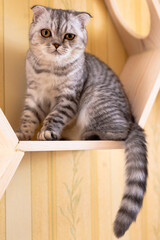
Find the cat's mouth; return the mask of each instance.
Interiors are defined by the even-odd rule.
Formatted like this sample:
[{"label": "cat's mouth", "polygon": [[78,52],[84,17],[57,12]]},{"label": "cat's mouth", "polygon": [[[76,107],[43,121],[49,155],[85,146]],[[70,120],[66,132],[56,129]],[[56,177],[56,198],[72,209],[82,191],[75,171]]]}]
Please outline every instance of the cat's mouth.
[{"label": "cat's mouth", "polygon": [[59,51],[55,50],[50,53],[56,55],[61,55],[61,53]]}]

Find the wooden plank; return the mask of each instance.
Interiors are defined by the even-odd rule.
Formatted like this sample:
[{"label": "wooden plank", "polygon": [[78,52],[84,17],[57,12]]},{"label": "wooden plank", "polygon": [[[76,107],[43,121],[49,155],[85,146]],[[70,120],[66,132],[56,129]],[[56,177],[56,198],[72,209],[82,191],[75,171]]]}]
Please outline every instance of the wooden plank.
[{"label": "wooden plank", "polygon": [[52,239],[56,240],[57,238],[57,188],[56,181],[57,183],[56,165],[56,152],[51,152],[50,155],[48,166],[48,180],[49,198],[49,238],[50,240]]},{"label": "wooden plank", "polygon": [[56,152],[56,190],[57,202],[57,239],[61,240],[62,239],[86,239],[91,240],[91,205],[90,189],[91,183],[90,178],[90,151],[79,151],[73,152]]},{"label": "wooden plank", "polygon": [[43,240],[49,240],[49,234],[50,236],[49,229],[49,195],[48,182],[49,178],[48,171],[49,162],[48,153],[46,152],[40,153],[42,152],[37,152],[39,153],[32,153],[32,192],[31,196],[32,204],[32,239]]},{"label": "wooden plank", "polygon": [[[102,150],[104,151],[97,151],[97,174],[98,178],[97,180],[98,184],[98,188],[97,195],[99,207],[98,215],[99,235],[99,239],[102,240],[106,240],[106,235],[108,240],[112,239],[113,233],[113,228],[112,209],[112,198],[111,193],[112,185],[113,185],[111,181],[111,168],[110,151],[106,150]],[[120,161],[120,159],[117,160]]]},{"label": "wooden plank", "polygon": [[[16,240],[20,239],[27,240],[31,240],[31,207],[31,186],[30,165],[30,153],[26,154],[10,184],[6,192],[6,239],[9,240]],[[20,153],[21,155],[24,153]]]},{"label": "wooden plank", "polygon": [[[148,36],[144,38],[140,36],[131,30],[127,24],[127,23],[122,17],[117,6],[116,1],[117,0],[105,0],[105,1],[115,24],[123,42],[125,48],[130,55],[142,52],[146,50],[157,49],[155,48],[160,48],[160,43],[159,41],[160,37],[160,33],[159,29],[160,25],[160,5],[155,1],[151,0],[147,0],[148,5],[151,18],[151,30]],[[146,6],[145,8],[147,12],[148,11]],[[137,12],[137,9],[134,11]],[[150,23],[147,20],[148,24]]]},{"label": "wooden plank", "polygon": [[[4,61],[4,31],[3,27],[4,23],[4,0],[0,0],[0,108],[2,108],[4,112],[4,64],[3,59]],[[0,201],[0,239],[2,240],[6,240],[6,199],[4,194],[2,198]]]},{"label": "wooden plank", "polygon": [[14,150],[18,142],[18,138],[17,138],[15,133],[14,132],[7,119],[3,113],[1,109],[0,110],[0,151],[10,150]]},{"label": "wooden plank", "polygon": [[[105,7],[105,3],[102,1],[96,0],[92,0],[92,11],[93,19],[90,20],[92,28],[91,29],[91,36],[88,36],[91,38],[92,44],[92,50],[91,48],[92,53],[103,61],[107,63],[108,47],[107,41],[108,39],[108,15]],[[103,34],[103,37],[99,37],[102,36]],[[90,39],[89,40],[90,42]]]},{"label": "wooden plank", "polygon": [[127,57],[128,57],[124,46],[112,21],[108,12],[108,21],[107,19],[108,24],[107,43],[106,42],[107,48],[106,50],[107,54],[107,62],[109,65],[118,76],[119,76],[124,66],[126,61],[127,61]]},{"label": "wooden plank", "polygon": [[90,166],[91,184],[90,189],[91,187],[91,222],[92,238],[91,238],[92,240],[99,239],[99,232],[98,215],[99,211],[98,196],[98,190],[97,173],[97,152],[95,151],[90,151],[90,162],[91,160]]},{"label": "wooden plank", "polygon": [[[123,21],[125,21],[121,23],[126,25],[124,26],[127,26],[127,30],[129,29],[131,32],[138,36],[141,36],[142,38],[147,37],[150,31],[150,14],[148,6],[146,0],[129,0],[131,1],[125,0],[116,0],[112,2],[115,3],[114,7],[115,11],[119,11],[119,15],[121,16],[121,20]],[[137,10],[138,8],[138,12]]]},{"label": "wooden plank", "polygon": [[4,61],[3,63],[4,57],[4,31],[3,27],[4,23],[4,9],[3,0],[0,0],[0,64],[1,62],[0,67],[0,109],[1,107],[4,111]]},{"label": "wooden plank", "polygon": [[[120,76],[120,80],[121,79],[132,107],[133,112],[138,122],[143,128],[154,102],[160,88],[160,50],[153,50],[155,51],[150,51],[132,56],[128,59]],[[135,69],[135,71],[132,70]]]},{"label": "wooden plank", "polygon": [[0,239],[2,240],[6,240],[6,198],[4,194],[0,201]]},{"label": "wooden plank", "polygon": [[24,101],[25,87],[25,60],[26,52],[28,48],[28,28],[29,30],[28,21],[28,0],[18,0],[14,1],[6,0],[4,2],[4,63],[5,85],[5,114],[11,125],[16,130],[19,126],[20,115]]},{"label": "wooden plank", "polygon": [[0,152],[0,198],[2,197],[6,189],[14,174],[17,169],[18,166],[24,154],[24,153],[19,151],[15,152],[9,151],[5,151],[7,152]]},{"label": "wooden plank", "polygon": [[145,198],[145,205],[142,207],[145,208],[146,213],[144,216],[144,221],[146,221],[146,225],[144,230],[142,231],[144,232],[145,231],[147,237],[145,239],[145,234],[143,233],[144,237],[144,239],[148,240],[152,239],[155,240],[159,240],[160,238],[160,184],[160,157],[159,159],[160,153],[160,110],[159,112],[160,106],[160,92],[159,92],[146,124],[145,129],[147,134],[148,150],[149,170],[149,174],[147,188],[147,192]]},{"label": "wooden plank", "polygon": [[16,148],[16,150],[27,152],[25,151],[59,151],[82,150],[107,149],[123,149],[124,147],[124,146],[123,142],[119,141],[20,141]]}]

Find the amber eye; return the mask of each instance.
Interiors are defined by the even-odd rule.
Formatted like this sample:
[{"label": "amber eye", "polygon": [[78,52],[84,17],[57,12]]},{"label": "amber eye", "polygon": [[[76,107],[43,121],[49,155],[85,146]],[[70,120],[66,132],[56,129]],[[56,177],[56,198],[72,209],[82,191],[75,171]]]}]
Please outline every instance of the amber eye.
[{"label": "amber eye", "polygon": [[46,38],[50,37],[52,35],[50,30],[48,29],[42,29],[41,31],[41,35]]},{"label": "amber eye", "polygon": [[67,33],[64,38],[68,40],[73,40],[75,37],[75,35],[70,33]]}]

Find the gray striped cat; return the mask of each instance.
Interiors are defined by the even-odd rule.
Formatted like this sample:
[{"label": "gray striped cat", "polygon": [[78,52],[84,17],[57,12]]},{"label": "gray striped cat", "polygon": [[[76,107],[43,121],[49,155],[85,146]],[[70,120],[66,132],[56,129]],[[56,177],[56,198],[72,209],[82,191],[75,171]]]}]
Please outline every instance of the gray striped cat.
[{"label": "gray striped cat", "polygon": [[40,140],[58,140],[64,138],[70,139],[93,140],[97,139],[102,140],[124,140],[125,144],[126,162],[126,181],[124,193],[121,204],[114,223],[114,232],[117,237],[122,237],[132,222],[136,220],[137,215],[142,205],[144,194],[146,190],[147,170],[147,153],[145,136],[143,131],[133,118],[130,107],[122,86],[118,78],[109,67],[94,56],[84,52],[87,40],[86,24],[91,17],[89,13],[66,10],[53,9],[42,6],[34,6],[32,9],[34,13],[33,20],[30,29],[30,47],[27,54],[26,63],[27,89],[23,113],[22,112],[21,123],[17,135],[20,140],[30,140],[33,136],[40,123],[44,123],[37,137]]}]

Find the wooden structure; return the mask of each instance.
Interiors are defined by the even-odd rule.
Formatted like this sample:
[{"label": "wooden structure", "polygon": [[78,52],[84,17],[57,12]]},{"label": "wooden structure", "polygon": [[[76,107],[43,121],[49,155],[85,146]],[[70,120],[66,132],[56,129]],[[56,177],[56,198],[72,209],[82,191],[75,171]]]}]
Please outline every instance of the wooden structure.
[{"label": "wooden structure", "polygon": [[[115,0],[105,0],[110,13],[123,42],[124,46],[128,52],[129,56],[123,69],[120,76],[121,81],[122,81],[131,104],[133,111],[139,124],[143,127],[146,121],[160,87],[160,11],[160,7],[155,0],[147,0],[146,8],[148,8],[148,13],[150,16],[150,30],[147,36],[140,36],[135,34],[127,25],[120,13]],[[105,141],[53,141],[46,142],[36,141],[19,141],[2,111],[0,111],[0,198],[1,198],[16,170],[23,156],[26,151],[52,151],[75,150],[98,149],[119,149],[123,148],[123,142]]]}]

